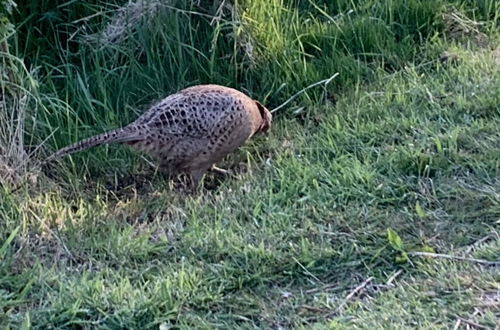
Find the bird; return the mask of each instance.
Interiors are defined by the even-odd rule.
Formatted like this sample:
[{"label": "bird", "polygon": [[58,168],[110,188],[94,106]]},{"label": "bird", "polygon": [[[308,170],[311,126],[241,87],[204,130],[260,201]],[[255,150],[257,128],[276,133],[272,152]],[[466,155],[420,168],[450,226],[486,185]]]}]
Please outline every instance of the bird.
[{"label": "bird", "polygon": [[147,154],[158,160],[160,168],[170,173],[186,173],[192,189],[197,190],[204,175],[210,169],[221,170],[214,166],[228,154],[236,150],[255,134],[264,133],[270,130],[272,122],[271,112],[258,101],[233,88],[212,84],[188,87],[159,101],[146,111],[133,122],[123,127],[94,136],[60,149],[47,158],[45,163],[61,157],[97,146],[112,143],[127,144],[136,150]]}]

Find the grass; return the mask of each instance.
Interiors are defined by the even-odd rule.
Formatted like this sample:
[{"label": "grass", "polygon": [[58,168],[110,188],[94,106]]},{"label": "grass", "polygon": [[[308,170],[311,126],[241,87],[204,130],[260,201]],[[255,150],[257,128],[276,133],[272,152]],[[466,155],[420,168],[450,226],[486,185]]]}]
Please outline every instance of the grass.
[{"label": "grass", "polygon": [[[461,261],[413,257],[411,251],[428,251],[498,261],[499,245],[500,92],[498,19],[500,10],[495,1],[360,1],[271,1],[215,2],[169,2],[169,8],[150,1],[150,16],[141,16],[134,5],[119,7],[124,2],[18,1],[18,9],[5,14],[14,26],[1,33],[11,48],[2,50],[2,116],[14,112],[21,117],[2,121],[0,171],[0,324],[1,328],[389,328],[465,328],[468,321],[493,329],[499,321],[499,269]],[[189,196],[177,191],[173,183],[162,178],[146,160],[121,145],[97,148],[69,157],[46,172],[29,171],[34,162],[57,147],[130,122],[152,101],[191,84],[211,82],[237,87],[273,108],[309,84],[330,77],[337,71],[340,75],[324,88],[311,89],[275,114],[271,135],[257,137],[221,164],[237,172],[237,178],[206,177],[204,194]],[[24,142],[13,133],[22,124]],[[11,192],[15,181],[30,182]],[[353,296],[353,290],[368,279],[372,279]]]}]

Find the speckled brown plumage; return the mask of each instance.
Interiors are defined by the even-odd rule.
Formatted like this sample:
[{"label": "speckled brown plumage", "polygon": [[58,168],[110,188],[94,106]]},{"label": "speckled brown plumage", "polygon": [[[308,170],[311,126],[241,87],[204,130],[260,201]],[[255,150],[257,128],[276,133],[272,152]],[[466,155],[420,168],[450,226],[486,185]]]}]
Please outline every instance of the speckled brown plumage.
[{"label": "speckled brown plumage", "polygon": [[64,148],[52,155],[49,160],[86,149],[98,145],[110,143],[125,143],[138,150],[147,153],[159,160],[160,166],[172,172],[184,172],[191,176],[193,185],[195,188],[206,171],[226,155],[235,150],[256,133],[268,131],[270,127],[272,118],[271,113],[261,104],[235,89],[216,85],[200,85],[185,89],[162,100],[147,111],[134,122],[122,128],[89,138]]}]

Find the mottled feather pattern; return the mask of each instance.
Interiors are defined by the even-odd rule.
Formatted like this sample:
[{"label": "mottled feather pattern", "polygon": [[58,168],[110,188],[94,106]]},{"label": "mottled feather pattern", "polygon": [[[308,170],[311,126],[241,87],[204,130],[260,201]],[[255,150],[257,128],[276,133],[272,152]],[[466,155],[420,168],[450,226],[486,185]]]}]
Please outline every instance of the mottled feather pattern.
[{"label": "mottled feather pattern", "polygon": [[126,143],[135,149],[149,154],[158,159],[161,166],[171,171],[185,172],[191,175],[193,185],[197,185],[204,172],[226,155],[239,147],[252,136],[261,131],[266,131],[270,128],[272,117],[269,111],[258,102],[253,100],[244,94],[234,89],[216,85],[201,85],[188,88],[165,98],[153,106],[135,121],[123,128],[98,135],[61,149],[48,159],[59,157],[95,146],[114,142]]}]

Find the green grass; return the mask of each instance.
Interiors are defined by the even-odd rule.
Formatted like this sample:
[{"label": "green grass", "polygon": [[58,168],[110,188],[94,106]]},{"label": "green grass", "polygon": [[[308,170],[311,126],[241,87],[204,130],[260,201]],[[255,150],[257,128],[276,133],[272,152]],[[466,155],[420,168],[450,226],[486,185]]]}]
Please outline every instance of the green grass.
[{"label": "green grass", "polygon": [[[411,251],[428,251],[497,261],[500,254],[500,203],[499,198],[500,138],[499,5],[494,1],[334,1],[232,1],[233,7],[223,7],[221,19],[211,22],[219,7],[203,0],[199,6],[178,0],[152,17],[137,20],[122,36],[96,42],[97,34],[118,19],[116,8],[124,2],[18,1],[18,10],[6,16],[16,29],[0,29],[11,50],[2,52],[0,159],[0,328],[313,328],[317,329],[370,328],[454,328],[460,317],[493,329],[499,323],[499,268],[459,261],[408,256]],[[69,157],[45,172],[25,172],[31,164],[57,147],[130,122],[153,101],[188,85],[211,82],[237,87],[272,108],[306,86],[339,72],[340,76],[326,86],[312,89],[275,114],[271,134],[257,137],[220,164],[235,171],[236,178],[206,177],[204,193],[193,196],[177,191],[175,184],[160,176],[148,162],[123,146],[100,147]],[[373,278],[359,293],[346,300],[353,289],[369,278]],[[453,55],[454,61],[439,60],[444,51]],[[14,181],[28,182],[12,193]],[[24,142],[15,133],[21,122]]]}]

